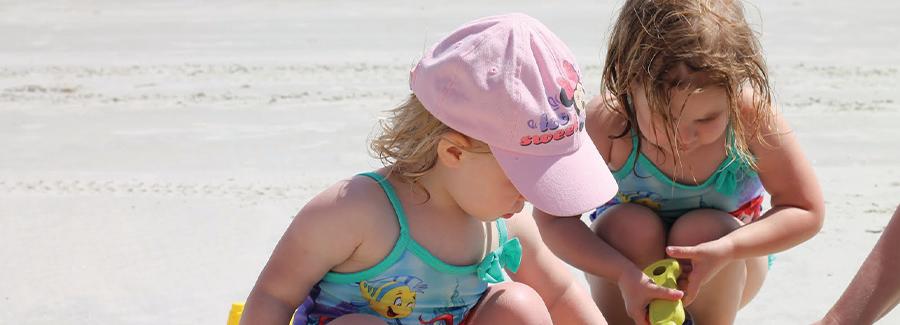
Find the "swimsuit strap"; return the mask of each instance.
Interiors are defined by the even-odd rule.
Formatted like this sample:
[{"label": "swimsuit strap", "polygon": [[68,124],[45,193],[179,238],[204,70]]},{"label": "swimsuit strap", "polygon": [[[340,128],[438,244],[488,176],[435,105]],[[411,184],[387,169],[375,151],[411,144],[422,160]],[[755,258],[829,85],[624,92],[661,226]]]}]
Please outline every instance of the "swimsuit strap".
[{"label": "swimsuit strap", "polygon": [[507,240],[508,234],[507,226],[505,220],[503,219],[498,219],[494,222],[497,228],[499,240],[498,243],[500,245],[504,244]]},{"label": "swimsuit strap", "polygon": [[383,190],[388,198],[397,218],[401,232],[401,236],[408,236],[408,226],[405,213],[401,204],[393,187],[388,180],[381,175],[374,172],[365,172],[358,175],[369,177],[377,182]]},{"label": "swimsuit strap", "polygon": [[406,249],[410,246],[415,244],[408,232],[408,227],[404,211],[391,184],[382,176],[373,172],[358,174],[372,179],[376,181],[383,190],[388,198],[392,206],[400,226],[400,233],[394,246],[389,254],[379,263],[365,270],[349,273],[340,273],[328,271],[323,278],[323,281],[338,283],[354,283],[377,276],[399,261]]}]

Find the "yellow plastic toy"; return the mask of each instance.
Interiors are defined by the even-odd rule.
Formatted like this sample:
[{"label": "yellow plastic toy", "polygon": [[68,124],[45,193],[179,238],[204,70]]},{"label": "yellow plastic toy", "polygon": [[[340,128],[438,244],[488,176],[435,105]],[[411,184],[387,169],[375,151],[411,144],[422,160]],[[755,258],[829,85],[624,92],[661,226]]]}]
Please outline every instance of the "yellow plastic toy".
[{"label": "yellow plastic toy", "polygon": [[227,323],[227,325],[239,325],[240,320],[243,312],[244,303],[237,302],[232,304]]},{"label": "yellow plastic toy", "polygon": [[[662,299],[652,300],[649,309],[649,314],[650,324],[655,325],[682,325],[685,320],[685,311],[681,300],[674,301]],[[663,259],[652,264],[644,269],[644,273],[656,284],[660,286],[673,289],[677,289],[677,279],[681,274],[680,266],[675,259]]]},{"label": "yellow plastic toy", "polygon": [[[227,323],[227,325],[239,325],[243,310],[244,306],[244,302],[236,302],[232,304]],[[293,315],[288,325],[294,324],[294,320]]]}]

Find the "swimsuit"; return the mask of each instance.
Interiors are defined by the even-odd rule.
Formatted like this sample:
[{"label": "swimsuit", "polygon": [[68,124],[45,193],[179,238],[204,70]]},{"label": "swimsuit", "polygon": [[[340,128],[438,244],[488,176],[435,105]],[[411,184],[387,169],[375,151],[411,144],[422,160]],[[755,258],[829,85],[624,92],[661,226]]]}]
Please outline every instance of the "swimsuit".
[{"label": "swimsuit", "polygon": [[[632,150],[624,166],[613,173],[619,187],[617,194],[609,201],[591,213],[589,218],[592,222],[607,209],[617,204],[632,203],[648,207],[659,215],[667,229],[671,228],[677,218],[692,210],[707,208],[725,211],[746,224],[755,221],[761,216],[764,190],[758,174],[745,161],[732,156],[726,157],[711,176],[700,185],[687,185],[676,182],[667,176],[642,153],[638,152],[638,135],[632,133]],[[771,268],[775,259],[775,255],[768,255],[768,267]],[[729,142],[733,149],[733,132],[729,131]]]},{"label": "swimsuit", "polygon": [[[668,228],[678,217],[692,210],[707,208],[725,211],[746,223],[755,221],[761,214],[764,189],[757,173],[744,161],[732,156],[726,157],[711,176],[700,185],[688,185],[676,182],[667,176],[644,155],[638,151],[638,135],[632,134],[632,150],[624,166],[613,173],[619,187],[617,194],[610,201],[596,209],[590,216],[592,222],[601,213],[613,205],[624,203],[640,204],[649,208],[659,215]],[[729,143],[734,136],[729,133]]]},{"label": "swimsuit", "polygon": [[342,315],[357,313],[369,314],[381,318],[389,324],[463,324],[466,316],[478,302],[487,289],[487,284],[504,281],[502,267],[506,268],[513,272],[517,271],[521,256],[521,247],[517,237],[507,240],[507,231],[505,221],[499,218],[496,222],[500,246],[485,257],[480,263],[463,266],[450,265],[438,259],[413,239],[410,234],[404,211],[391,185],[383,176],[373,173],[360,174],[372,178],[381,186],[393,208],[400,226],[400,234],[391,252],[378,264],[368,269],[352,273],[328,272],[321,281],[312,288],[309,296],[296,312],[294,324],[323,324]]}]

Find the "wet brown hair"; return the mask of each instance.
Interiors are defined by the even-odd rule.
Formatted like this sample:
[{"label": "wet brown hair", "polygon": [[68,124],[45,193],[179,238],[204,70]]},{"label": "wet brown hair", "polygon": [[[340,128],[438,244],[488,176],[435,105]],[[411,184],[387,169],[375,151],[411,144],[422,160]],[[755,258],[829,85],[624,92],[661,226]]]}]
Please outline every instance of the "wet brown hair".
[{"label": "wet brown hair", "polygon": [[[608,99],[605,106],[627,119],[626,128],[614,138],[626,137],[632,130],[640,132],[633,107],[629,103],[629,86],[635,83],[643,86],[652,114],[664,123],[671,150],[678,164],[677,138],[674,119],[670,111],[670,91],[676,87],[694,87],[698,92],[700,87],[682,84],[680,80],[672,80],[672,70],[683,63],[690,70],[707,74],[713,85],[722,86],[727,96],[729,111],[729,123],[733,131],[733,146],[727,146],[727,154],[745,161],[754,169],[756,165],[748,147],[748,142],[753,139],[765,143],[761,129],[775,122],[768,74],[757,36],[746,21],[742,4],[737,0],[627,0],[623,6],[611,32],[602,79],[604,97]],[[748,88],[753,92],[752,108],[741,108],[741,93]],[[743,120],[742,116],[752,116],[751,120]]]}]

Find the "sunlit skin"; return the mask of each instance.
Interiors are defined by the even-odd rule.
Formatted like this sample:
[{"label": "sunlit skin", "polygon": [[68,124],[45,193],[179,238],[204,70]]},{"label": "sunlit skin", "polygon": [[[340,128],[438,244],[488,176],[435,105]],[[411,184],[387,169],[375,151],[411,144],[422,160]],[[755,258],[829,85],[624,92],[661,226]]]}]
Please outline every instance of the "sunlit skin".
[{"label": "sunlit skin", "polygon": [[633,83],[629,93],[641,136],[641,152],[674,181],[689,185],[701,184],[715,171],[726,156],[727,136],[730,114],[727,95],[724,88],[710,80],[706,73],[694,71],[682,64],[674,67],[666,76],[666,81],[670,86],[668,93],[671,97],[668,109],[672,123],[668,126],[660,115],[654,114],[650,108],[645,90],[639,83]]},{"label": "sunlit skin", "polygon": [[[650,144],[666,153],[688,154],[702,147],[711,146],[723,147],[725,132],[728,126],[729,112],[727,96],[723,87],[712,82],[705,73],[692,71],[682,64],[676,66],[668,76],[666,82],[670,84],[670,105],[669,110],[674,126],[670,128],[663,121],[661,117],[653,114],[650,109],[645,90],[639,83],[632,84],[630,93],[643,141]],[[668,139],[674,139],[674,143]]]},{"label": "sunlit skin", "polygon": [[[443,189],[456,206],[467,215],[479,221],[486,222],[495,220],[499,217],[508,217],[523,210],[525,200],[507,177],[486,144],[454,132],[448,132],[438,146],[439,158],[447,165],[454,168],[435,172],[445,174]],[[427,188],[431,186],[432,180],[426,175],[420,182]]]},{"label": "sunlit skin", "polygon": [[900,262],[896,257],[896,253],[900,248],[900,206],[898,206],[884,231],[856,274],[840,298],[824,317],[812,325],[872,324],[884,317],[894,309],[900,301],[900,279],[896,276],[900,271]]},{"label": "sunlit skin", "polygon": [[[653,116],[647,107],[644,95],[638,95],[634,97],[638,123],[642,131],[642,139],[651,144],[671,154],[673,147],[679,154],[685,154],[703,146],[717,144],[724,134],[728,124],[728,111],[721,101],[724,91],[721,87],[711,86],[706,88],[694,90],[673,89],[673,106],[683,102],[683,107],[672,108],[673,113],[675,140],[672,144],[666,134],[665,125],[661,118]],[[636,89],[641,92],[639,85]]]}]

